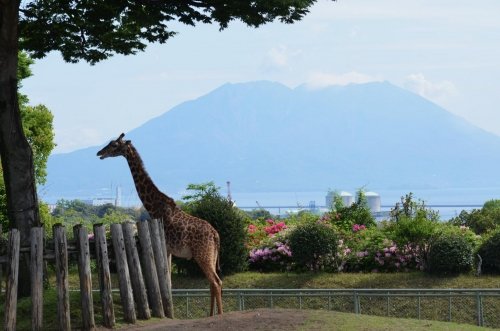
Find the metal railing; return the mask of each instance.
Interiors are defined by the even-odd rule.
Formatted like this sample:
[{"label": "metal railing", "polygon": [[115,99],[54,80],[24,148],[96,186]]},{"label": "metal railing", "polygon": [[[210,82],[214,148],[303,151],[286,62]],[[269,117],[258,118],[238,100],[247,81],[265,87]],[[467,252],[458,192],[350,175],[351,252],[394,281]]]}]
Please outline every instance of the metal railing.
[{"label": "metal railing", "polygon": [[[225,312],[263,308],[316,309],[316,310],[335,311],[372,315],[407,318],[457,322],[489,327],[500,327],[500,289],[495,289],[225,289],[223,293],[223,303]],[[174,289],[173,294],[174,308],[176,318],[187,319],[205,317],[209,312],[209,291],[204,289]]]}]

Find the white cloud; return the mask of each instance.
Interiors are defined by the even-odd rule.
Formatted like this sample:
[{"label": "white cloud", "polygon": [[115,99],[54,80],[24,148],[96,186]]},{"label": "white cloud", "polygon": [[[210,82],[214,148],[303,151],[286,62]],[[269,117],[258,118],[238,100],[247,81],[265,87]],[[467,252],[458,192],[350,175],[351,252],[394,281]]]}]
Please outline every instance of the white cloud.
[{"label": "white cloud", "polygon": [[263,61],[263,66],[264,71],[281,71],[290,68],[290,60],[295,57],[301,54],[301,50],[290,50],[287,46],[283,45],[279,45],[279,46],[271,48],[267,53]]},{"label": "white cloud", "polygon": [[407,77],[404,83],[404,87],[418,94],[423,97],[438,103],[445,103],[451,97],[458,96],[458,91],[455,85],[451,81],[432,82],[425,78],[425,77],[421,72],[416,74],[412,74]]},{"label": "white cloud", "polygon": [[364,74],[353,71],[354,72],[350,72],[342,74],[329,73],[319,72],[311,73],[308,78],[306,84],[309,88],[313,89],[317,88],[321,88],[332,85],[341,85],[356,84],[360,84],[377,81],[381,81],[381,79]]}]

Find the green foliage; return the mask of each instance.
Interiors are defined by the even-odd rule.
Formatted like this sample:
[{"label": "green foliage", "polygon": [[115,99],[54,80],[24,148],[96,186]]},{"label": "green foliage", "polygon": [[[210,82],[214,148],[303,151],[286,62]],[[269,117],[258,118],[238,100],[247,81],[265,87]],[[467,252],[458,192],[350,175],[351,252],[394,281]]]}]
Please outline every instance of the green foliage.
[{"label": "green foliage", "polygon": [[414,202],[412,193],[410,193],[401,199],[401,204],[397,203],[391,211],[391,219],[386,228],[391,239],[400,247],[407,246],[417,254],[419,260],[422,261],[424,268],[426,267],[427,256],[431,240],[437,232],[439,225],[439,214],[425,207],[424,201]]},{"label": "green foliage", "polygon": [[375,220],[368,206],[366,197],[362,189],[357,192],[356,202],[349,206],[344,205],[341,197],[336,192],[334,195],[332,210],[328,214],[328,218],[332,225],[344,231],[351,231],[354,224],[363,225],[367,227],[375,226],[376,224]]},{"label": "green foliage", "polygon": [[293,229],[289,235],[289,243],[292,253],[292,257],[299,269],[304,268],[309,270],[332,269],[335,257],[337,252],[338,240],[336,231],[330,226],[319,223],[304,223]]},{"label": "green foliage", "polygon": [[490,234],[480,247],[477,253],[481,256],[482,262],[481,268],[483,272],[488,273],[493,273],[500,274],[500,229],[498,229]]},{"label": "green foliage", "polygon": [[125,208],[119,207],[109,204],[98,206],[94,206],[87,204],[80,200],[66,200],[62,199],[57,202],[54,210],[52,213],[52,218],[49,223],[45,222],[46,231],[51,232],[51,226],[57,223],[63,224],[66,228],[67,232],[71,235],[73,226],[81,223],[89,232],[93,232],[93,225],[97,223],[107,224],[118,223],[128,220],[142,220],[142,210],[138,210],[131,208]]},{"label": "green foliage", "polygon": [[[208,221],[219,233],[221,249],[220,254],[220,264],[223,274],[229,274],[242,271],[247,268],[247,253],[245,245],[247,235],[246,230],[247,219],[245,214],[233,206],[232,202],[221,195],[212,181],[208,183],[196,185],[190,184],[187,189],[195,192],[183,198],[187,201],[183,208],[192,215]],[[180,259],[175,259],[176,263],[179,268],[185,270],[189,273],[199,273],[197,266],[194,262]]]},{"label": "green foliage", "polygon": [[445,232],[440,235],[431,243],[427,260],[427,271],[433,274],[446,275],[472,271],[473,263],[473,254],[474,248],[471,242],[464,236],[456,232]]},{"label": "green foliage", "polygon": [[254,209],[256,210],[246,211],[245,212],[248,216],[250,218],[253,220],[262,220],[271,219],[275,217],[268,211],[264,209]]},{"label": "green foliage", "polygon": [[61,2],[32,1],[24,2],[19,24],[20,37],[20,47],[30,52],[34,58],[41,58],[51,51],[57,50],[61,52],[65,61],[76,62],[81,59],[93,64],[116,54],[134,54],[145,49],[148,43],[164,43],[177,33],[169,28],[176,22],[194,26],[201,23],[210,24],[214,23],[219,25],[220,29],[225,29],[231,21],[239,20],[251,27],[257,27],[276,20],[286,23],[291,23],[301,20],[315,0],[246,1],[214,1],[202,0],[194,2],[182,1],[174,3],[167,1],[82,1],[73,0]]},{"label": "green foliage", "polygon": [[35,177],[37,184],[44,184],[47,176],[46,169],[48,158],[53,149],[56,145],[54,142],[53,115],[47,107],[43,105],[30,106],[25,104],[20,104],[20,109],[24,132],[33,152],[35,171]]},{"label": "green foliage", "polygon": [[469,212],[463,211],[456,217],[451,219],[449,223],[459,226],[466,226],[473,230],[476,234],[483,234],[493,230],[500,227],[500,200],[490,200],[485,203],[481,209],[475,209]]}]

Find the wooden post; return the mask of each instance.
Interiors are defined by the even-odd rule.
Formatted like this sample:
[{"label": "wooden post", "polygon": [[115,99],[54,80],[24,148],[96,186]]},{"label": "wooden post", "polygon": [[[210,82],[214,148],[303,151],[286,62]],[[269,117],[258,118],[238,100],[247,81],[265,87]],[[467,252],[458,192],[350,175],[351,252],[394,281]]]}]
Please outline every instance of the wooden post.
[{"label": "wooden post", "polygon": [[151,319],[151,314],[148,302],[146,289],[140,263],[136,242],[134,235],[134,223],[130,221],[126,221],[122,226],[126,252],[132,288],[133,290],[134,299],[137,305],[137,314],[139,319]]},{"label": "wooden post", "polygon": [[90,263],[90,254],[88,236],[87,230],[81,225],[76,225],[73,229],[75,242],[78,253],[78,265],[80,281],[80,286],[82,325],[82,330],[91,330],[95,329],[95,325],[93,305],[92,287]]},{"label": "wooden post", "polygon": [[20,242],[20,232],[16,229],[11,229],[9,234],[8,251],[8,260],[9,262],[7,270],[7,282],[6,287],[5,308],[4,312],[5,316],[5,325],[4,329],[7,331],[12,331],[16,330],[16,323],[18,280],[19,264]]},{"label": "wooden post", "polygon": [[119,278],[120,293],[124,314],[125,321],[132,323],[136,323],[136,316],[130,280],[129,271],[126,255],[124,240],[121,224],[111,224],[111,231],[113,247],[115,254],[116,265]]},{"label": "wooden post", "polygon": [[57,303],[57,307],[58,325],[60,330],[65,331],[71,330],[70,316],[69,293],[68,270],[68,262],[67,241],[65,227],[60,224],[53,225],[53,230],[55,254],[56,271]]},{"label": "wooden post", "polygon": [[115,317],[114,313],[112,295],[111,278],[110,274],[108,253],[106,237],[105,228],[102,224],[96,224],[93,226],[94,234],[95,249],[97,264],[98,274],[103,315],[103,325],[108,328],[112,328],[115,324]]},{"label": "wooden post", "polygon": [[43,227],[32,227],[30,230],[30,261],[31,283],[32,314],[32,330],[36,331],[42,329],[43,323],[43,255],[44,251],[43,242]]},{"label": "wooden post", "polygon": [[165,317],[164,311],[162,303],[158,281],[158,277],[155,265],[155,261],[151,243],[151,239],[148,222],[137,222],[141,251],[141,259],[144,270],[146,284],[148,295],[149,305],[152,309],[153,316],[162,318]]},{"label": "wooden post", "polygon": [[166,276],[168,272],[167,268],[167,264],[164,251],[161,244],[160,232],[159,227],[160,227],[159,220],[153,218],[149,223],[151,236],[152,246],[158,277],[160,292],[163,306],[165,314],[168,318],[173,318],[172,310],[173,304],[172,306],[171,294],[168,287],[167,282],[167,278]]},{"label": "wooden post", "polygon": [[162,250],[164,254],[166,270],[166,276],[165,274],[166,279],[168,295],[170,299],[170,306],[165,310],[171,313],[166,313],[168,318],[174,318],[173,299],[172,294],[171,271],[171,255],[168,250],[166,243],[166,239],[164,225],[164,221],[159,219],[159,227],[160,239]]},{"label": "wooden post", "polygon": [[[0,263],[0,294],[2,291],[3,275],[3,265],[4,264]],[[2,226],[0,223],[0,237],[2,234]]]}]

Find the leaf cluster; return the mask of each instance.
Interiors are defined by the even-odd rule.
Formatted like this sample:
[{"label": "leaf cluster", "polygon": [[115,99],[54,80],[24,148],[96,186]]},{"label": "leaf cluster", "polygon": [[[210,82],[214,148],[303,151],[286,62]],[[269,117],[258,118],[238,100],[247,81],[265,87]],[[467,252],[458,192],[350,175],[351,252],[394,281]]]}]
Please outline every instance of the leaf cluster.
[{"label": "leaf cluster", "polygon": [[464,210],[456,217],[451,219],[449,223],[459,226],[461,225],[466,226],[473,230],[477,234],[484,234],[493,230],[500,227],[500,200],[490,200],[485,203],[481,209],[474,209],[469,212]]},{"label": "leaf cluster", "polygon": [[21,38],[20,47],[29,52],[35,58],[42,58],[48,53],[55,50],[60,51],[64,59],[69,62],[76,62],[82,59],[93,64],[117,54],[129,55],[145,49],[148,43],[164,43],[176,34],[172,27],[177,22],[192,26],[202,23],[207,24],[217,23],[222,31],[233,21],[240,21],[251,27],[258,27],[266,23],[276,20],[286,23],[292,23],[302,19],[316,0],[271,0],[237,1],[196,0],[192,1],[178,0],[122,0],[90,1],[68,0],[70,1],[46,0],[24,2],[20,10],[19,26]]}]

